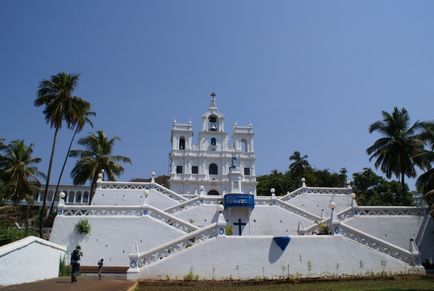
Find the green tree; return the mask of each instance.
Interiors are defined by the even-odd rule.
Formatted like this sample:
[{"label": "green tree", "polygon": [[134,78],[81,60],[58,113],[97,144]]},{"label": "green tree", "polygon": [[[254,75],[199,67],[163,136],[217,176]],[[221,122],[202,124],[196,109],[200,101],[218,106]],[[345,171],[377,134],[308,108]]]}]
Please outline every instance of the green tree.
[{"label": "green tree", "polygon": [[98,131],[95,133],[91,133],[87,136],[79,140],[77,143],[85,148],[82,150],[72,150],[69,155],[78,159],[71,173],[74,185],[80,185],[85,184],[87,180],[91,180],[91,187],[89,203],[90,205],[95,191],[96,182],[98,178],[98,174],[103,170],[108,179],[112,181],[116,180],[117,177],[123,173],[124,169],[118,162],[131,163],[131,160],[127,157],[119,155],[112,155],[114,143],[121,140],[118,137],[108,138],[103,131]]},{"label": "green tree", "polygon": [[74,129],[74,132],[70,141],[69,145],[59,176],[56,186],[53,199],[51,205],[49,213],[52,213],[53,211],[55,201],[58,194],[59,188],[65,167],[66,167],[67,162],[71,148],[77,134],[82,131],[82,130],[87,123],[93,128],[93,124],[89,117],[95,116],[95,113],[90,111],[90,103],[83,103],[79,109],[75,111],[74,117],[72,123],[71,123]]},{"label": "green tree", "polygon": [[11,142],[7,147],[3,149],[4,153],[0,168],[0,176],[4,184],[4,190],[3,194],[5,199],[11,200],[16,203],[17,203],[23,200],[27,201],[26,206],[25,229],[28,230],[28,221],[29,205],[32,203],[33,195],[39,192],[39,187],[40,183],[38,178],[44,178],[44,176],[38,169],[36,165],[40,163],[41,159],[32,157],[33,151],[33,144],[26,145],[23,140],[17,140]]},{"label": "green tree", "polygon": [[[401,186],[400,182],[386,180],[382,177],[376,174],[369,168],[364,168],[362,172],[353,173],[353,191],[357,194],[356,198],[359,205],[372,206],[395,205],[406,205],[411,204],[412,198],[411,194],[407,190],[405,200],[395,194],[401,192]],[[408,190],[407,184],[405,189]]]},{"label": "green tree", "polygon": [[306,170],[310,169],[311,167],[307,159],[309,157],[306,155],[301,156],[300,152],[298,151],[294,151],[292,155],[289,158],[290,161],[294,161],[289,165],[289,169],[292,174],[298,177],[303,177],[304,173],[305,175]]},{"label": "green tree", "polygon": [[43,203],[39,217],[39,234],[42,238],[42,227],[47,198],[48,188],[50,181],[58,132],[64,123],[70,128],[74,126],[76,118],[83,109],[88,103],[81,98],[73,95],[73,92],[79,81],[79,75],[62,72],[47,79],[41,81],[39,87],[34,105],[37,107],[43,106],[44,108],[43,112],[47,123],[54,129],[54,133],[53,137],[45,187],[44,190]]},{"label": "green tree", "polygon": [[405,108],[399,110],[396,106],[391,114],[382,110],[383,120],[374,122],[369,128],[369,133],[378,132],[383,136],[374,142],[366,151],[370,156],[370,161],[375,159],[375,167],[380,169],[385,173],[387,178],[391,178],[393,174],[401,181],[401,199],[405,201],[406,188],[405,177],[416,177],[416,171],[415,166],[419,166],[422,169],[426,167],[426,162],[420,158],[423,151],[423,144],[418,138],[418,134],[423,128],[423,123],[418,121],[411,125],[409,114]]}]

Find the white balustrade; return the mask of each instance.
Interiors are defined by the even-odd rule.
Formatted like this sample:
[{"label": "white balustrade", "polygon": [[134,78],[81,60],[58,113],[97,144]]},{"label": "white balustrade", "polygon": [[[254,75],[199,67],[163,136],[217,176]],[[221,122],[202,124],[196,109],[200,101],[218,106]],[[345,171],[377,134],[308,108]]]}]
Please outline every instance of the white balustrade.
[{"label": "white balustrade", "polygon": [[197,197],[179,204],[168,208],[164,210],[167,213],[174,214],[185,210],[189,208],[194,206],[207,205],[221,205],[223,199],[219,197],[209,197],[203,196],[205,197]]},{"label": "white balustrade", "polygon": [[390,206],[386,207],[382,206],[359,206],[355,211],[356,213],[354,214],[364,216],[364,215],[368,216],[387,215],[424,215],[426,214],[426,210],[425,208],[421,208],[408,206]]},{"label": "white balustrade", "polygon": [[421,261],[420,260],[419,255],[412,254],[410,251],[406,250],[363,232],[345,224],[341,223],[337,232],[334,233],[338,233],[347,238],[380,252],[402,261],[411,265],[420,265]]},{"label": "white balustrade", "polygon": [[58,215],[65,216],[145,216],[147,215],[153,218],[163,222],[184,232],[188,233],[194,231],[198,229],[198,227],[172,215],[165,212],[154,207],[148,205],[138,206],[98,206],[92,205],[90,206],[67,206],[59,207],[58,211]]},{"label": "white balustrade", "polygon": [[172,254],[182,251],[194,245],[202,242],[214,237],[224,234],[224,223],[218,222],[215,223],[197,230],[165,244],[163,245],[142,253],[135,253],[129,255],[130,259],[130,267],[129,272],[133,271],[137,272],[141,268],[156,262],[165,258]]},{"label": "white balustrade", "polygon": [[276,199],[276,205],[284,209],[294,213],[310,220],[317,221],[321,220],[321,217],[315,215],[298,207],[291,204],[287,202],[282,201],[278,199]]}]

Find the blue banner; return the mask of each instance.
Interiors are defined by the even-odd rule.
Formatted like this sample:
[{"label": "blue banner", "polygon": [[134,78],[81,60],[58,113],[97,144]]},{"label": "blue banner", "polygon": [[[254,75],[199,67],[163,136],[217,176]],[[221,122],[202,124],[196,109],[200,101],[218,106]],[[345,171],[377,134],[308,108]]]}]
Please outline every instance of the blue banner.
[{"label": "blue banner", "polygon": [[225,210],[227,208],[248,208],[252,209],[256,206],[255,205],[254,195],[248,194],[227,194],[225,195],[224,196],[224,200],[223,202]]}]

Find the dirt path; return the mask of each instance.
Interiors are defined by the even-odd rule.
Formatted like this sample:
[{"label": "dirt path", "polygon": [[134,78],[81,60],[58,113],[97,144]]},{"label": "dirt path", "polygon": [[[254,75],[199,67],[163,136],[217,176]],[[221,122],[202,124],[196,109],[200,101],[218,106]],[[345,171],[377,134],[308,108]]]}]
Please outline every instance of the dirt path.
[{"label": "dirt path", "polygon": [[96,277],[82,277],[78,277],[78,282],[71,284],[69,277],[65,277],[57,278],[41,281],[36,282],[4,287],[0,287],[0,291],[19,291],[23,290],[34,291],[95,291],[124,291],[129,289],[134,283],[125,279],[104,277],[100,280]]}]

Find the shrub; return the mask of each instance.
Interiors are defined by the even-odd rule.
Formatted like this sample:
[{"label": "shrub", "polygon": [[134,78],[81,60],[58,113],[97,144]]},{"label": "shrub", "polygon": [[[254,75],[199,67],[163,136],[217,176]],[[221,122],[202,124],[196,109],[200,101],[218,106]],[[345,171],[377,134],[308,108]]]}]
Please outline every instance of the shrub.
[{"label": "shrub", "polygon": [[91,226],[88,220],[86,219],[81,219],[76,225],[75,227],[78,233],[83,234],[89,234],[91,230]]},{"label": "shrub", "polygon": [[319,233],[317,234],[322,235],[328,235],[330,234],[330,230],[327,224],[323,223],[319,223],[318,227],[319,229]]},{"label": "shrub", "polygon": [[191,270],[190,272],[186,274],[183,278],[184,281],[197,281],[199,280],[199,276],[198,274],[194,274]]},{"label": "shrub", "polygon": [[59,267],[59,276],[69,276],[71,272],[71,266],[66,264],[66,259],[64,255],[60,260]]},{"label": "shrub", "polygon": [[232,225],[226,225],[225,227],[225,231],[226,235],[233,235],[233,229]]},{"label": "shrub", "polygon": [[27,232],[23,229],[18,229],[13,227],[9,227],[5,225],[0,225],[0,246],[14,242],[22,239],[28,236],[38,236],[37,232],[34,231],[29,229]]}]

